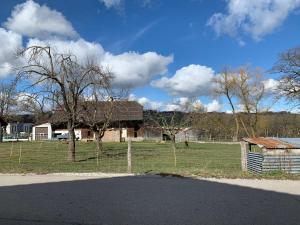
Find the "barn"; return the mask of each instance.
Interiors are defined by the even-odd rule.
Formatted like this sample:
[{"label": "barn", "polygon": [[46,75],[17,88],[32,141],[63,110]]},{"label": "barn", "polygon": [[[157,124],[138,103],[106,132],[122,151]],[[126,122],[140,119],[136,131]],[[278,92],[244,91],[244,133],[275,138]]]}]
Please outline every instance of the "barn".
[{"label": "barn", "polygon": [[[102,140],[105,142],[118,142],[125,141],[129,138],[136,141],[143,140],[144,136],[143,119],[143,106],[135,101],[115,101],[113,104],[112,115],[109,127],[108,127]],[[68,137],[68,132],[63,112],[57,111],[49,118],[47,122],[35,125],[33,128],[33,140],[54,140],[63,137]],[[89,128],[89,126],[84,123],[85,119],[90,116],[89,113],[80,113],[77,126],[75,130],[76,140],[92,140],[95,138],[93,132]],[[97,109],[96,120],[100,123],[104,120],[106,109],[110,103],[106,102],[97,102],[95,107],[95,103],[91,102],[85,105],[89,111]]]}]

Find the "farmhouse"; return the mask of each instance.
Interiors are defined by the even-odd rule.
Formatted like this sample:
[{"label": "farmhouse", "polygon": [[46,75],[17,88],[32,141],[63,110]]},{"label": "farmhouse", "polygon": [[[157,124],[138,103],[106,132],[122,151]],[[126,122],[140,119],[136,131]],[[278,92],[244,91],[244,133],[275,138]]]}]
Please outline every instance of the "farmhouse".
[{"label": "farmhouse", "polygon": [[6,134],[12,136],[17,136],[22,135],[28,137],[29,135],[32,131],[32,127],[34,123],[34,117],[31,115],[17,115],[13,116],[6,121],[7,123],[5,131]]},{"label": "farmhouse", "polygon": [[[134,101],[114,101],[111,110],[111,115],[110,124],[103,138],[103,141],[112,142],[118,142],[125,141],[129,138],[136,140],[143,140],[144,135],[143,124],[143,106]],[[48,140],[64,138],[68,138],[68,132],[64,115],[62,111],[57,111],[45,122],[37,125],[33,127],[33,133],[32,131],[33,140]],[[98,102],[96,103],[92,101],[85,105],[85,110],[81,109],[80,110],[79,122],[75,130],[76,140],[94,140],[94,134],[87,124],[84,121],[88,120],[91,114],[85,112],[96,112],[95,119],[100,125],[105,120],[107,111],[110,106],[111,102]]]},{"label": "farmhouse", "polygon": [[278,171],[282,171],[290,173],[300,173],[300,138],[269,138],[259,137],[257,138],[244,138],[241,144],[241,151],[242,167],[243,171],[248,171],[260,173],[263,172]]}]

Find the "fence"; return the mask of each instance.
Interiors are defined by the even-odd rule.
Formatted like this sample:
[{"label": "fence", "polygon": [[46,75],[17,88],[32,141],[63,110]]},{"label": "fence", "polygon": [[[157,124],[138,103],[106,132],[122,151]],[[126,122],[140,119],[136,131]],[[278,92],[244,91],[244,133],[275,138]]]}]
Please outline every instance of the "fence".
[{"label": "fence", "polygon": [[300,171],[300,155],[268,155],[260,153],[250,152],[248,152],[247,155],[247,170],[256,173],[267,172],[278,171],[282,171],[290,173],[299,173]]},{"label": "fence", "polygon": [[[0,172],[37,172],[41,173],[60,172],[101,172],[124,173],[128,172],[128,147],[126,142],[118,143],[103,143],[104,151],[97,155],[96,142],[76,142],[76,162],[72,162],[68,161],[68,141],[28,141],[26,142],[12,142],[0,143]],[[173,150],[170,143],[154,142],[132,142],[131,151],[131,171],[134,173],[161,173],[212,174],[232,174],[240,171],[240,149],[238,144],[233,145],[197,143],[189,143],[188,147],[183,143],[177,143],[176,156],[176,167],[175,164]]]},{"label": "fence", "polygon": [[264,156],[264,160],[262,163],[263,172],[268,172],[276,170],[281,170],[290,173],[299,173],[300,171],[300,155],[266,155]]},{"label": "fence", "polygon": [[18,134],[10,134],[12,135],[4,134],[3,137],[3,141],[28,141],[30,138],[29,134],[25,133],[25,134],[20,133]]},{"label": "fence", "polygon": [[262,163],[264,159],[263,155],[259,153],[252,152],[248,152],[247,155],[247,167],[248,171],[254,172],[257,173],[261,173],[262,171]]}]

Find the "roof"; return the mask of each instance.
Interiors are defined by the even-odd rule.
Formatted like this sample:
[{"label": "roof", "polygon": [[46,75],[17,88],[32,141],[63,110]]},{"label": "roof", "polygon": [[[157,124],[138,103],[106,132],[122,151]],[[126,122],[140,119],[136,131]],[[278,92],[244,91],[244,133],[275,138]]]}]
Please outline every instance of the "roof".
[{"label": "roof", "polygon": [[282,141],[293,145],[297,147],[298,148],[300,148],[300,138],[275,138]]},{"label": "roof", "polygon": [[277,139],[271,138],[260,137],[257,137],[253,138],[243,138],[243,140],[251,144],[252,144],[258,145],[264,147],[268,149],[293,149],[297,148],[297,147],[293,145],[282,141]]},{"label": "roof", "polygon": [[[112,102],[103,101],[95,103],[94,101],[89,101],[82,103],[79,107],[79,116],[80,120],[87,121],[95,116],[96,120],[100,122],[104,121],[107,113],[110,110],[112,110],[112,117],[111,121],[139,121],[143,120],[143,106],[135,101],[116,101],[111,105]],[[53,123],[66,121],[66,117],[62,111],[56,111],[50,120]],[[93,113],[96,112],[96,115]]]},{"label": "roof", "polygon": [[34,123],[35,121],[35,119],[34,115],[30,114],[20,114],[18,115],[12,115],[8,117],[6,121],[9,123],[18,123],[16,122],[23,123]]},{"label": "roof", "polygon": [[[92,115],[95,110],[97,112],[96,117],[97,121],[101,121],[105,120],[105,114],[111,110],[112,110],[112,121],[130,121],[143,120],[143,106],[138,103],[139,102],[133,101],[117,101],[111,102],[103,101],[95,103],[96,102],[91,101],[89,102],[85,102],[84,107],[85,105],[85,110],[80,110],[83,114],[87,111],[92,113]],[[89,112],[88,115],[86,116],[89,116]]]}]

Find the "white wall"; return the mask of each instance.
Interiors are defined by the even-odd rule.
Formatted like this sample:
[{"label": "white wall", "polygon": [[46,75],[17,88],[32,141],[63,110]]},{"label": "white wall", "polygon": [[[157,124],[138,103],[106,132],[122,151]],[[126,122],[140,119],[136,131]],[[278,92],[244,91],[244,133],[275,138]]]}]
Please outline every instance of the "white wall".
[{"label": "white wall", "polygon": [[121,137],[125,139],[127,138],[127,129],[126,128],[122,128],[122,132]]},{"label": "white wall", "polygon": [[11,124],[9,122],[6,127],[6,132],[7,134],[11,134]]}]

